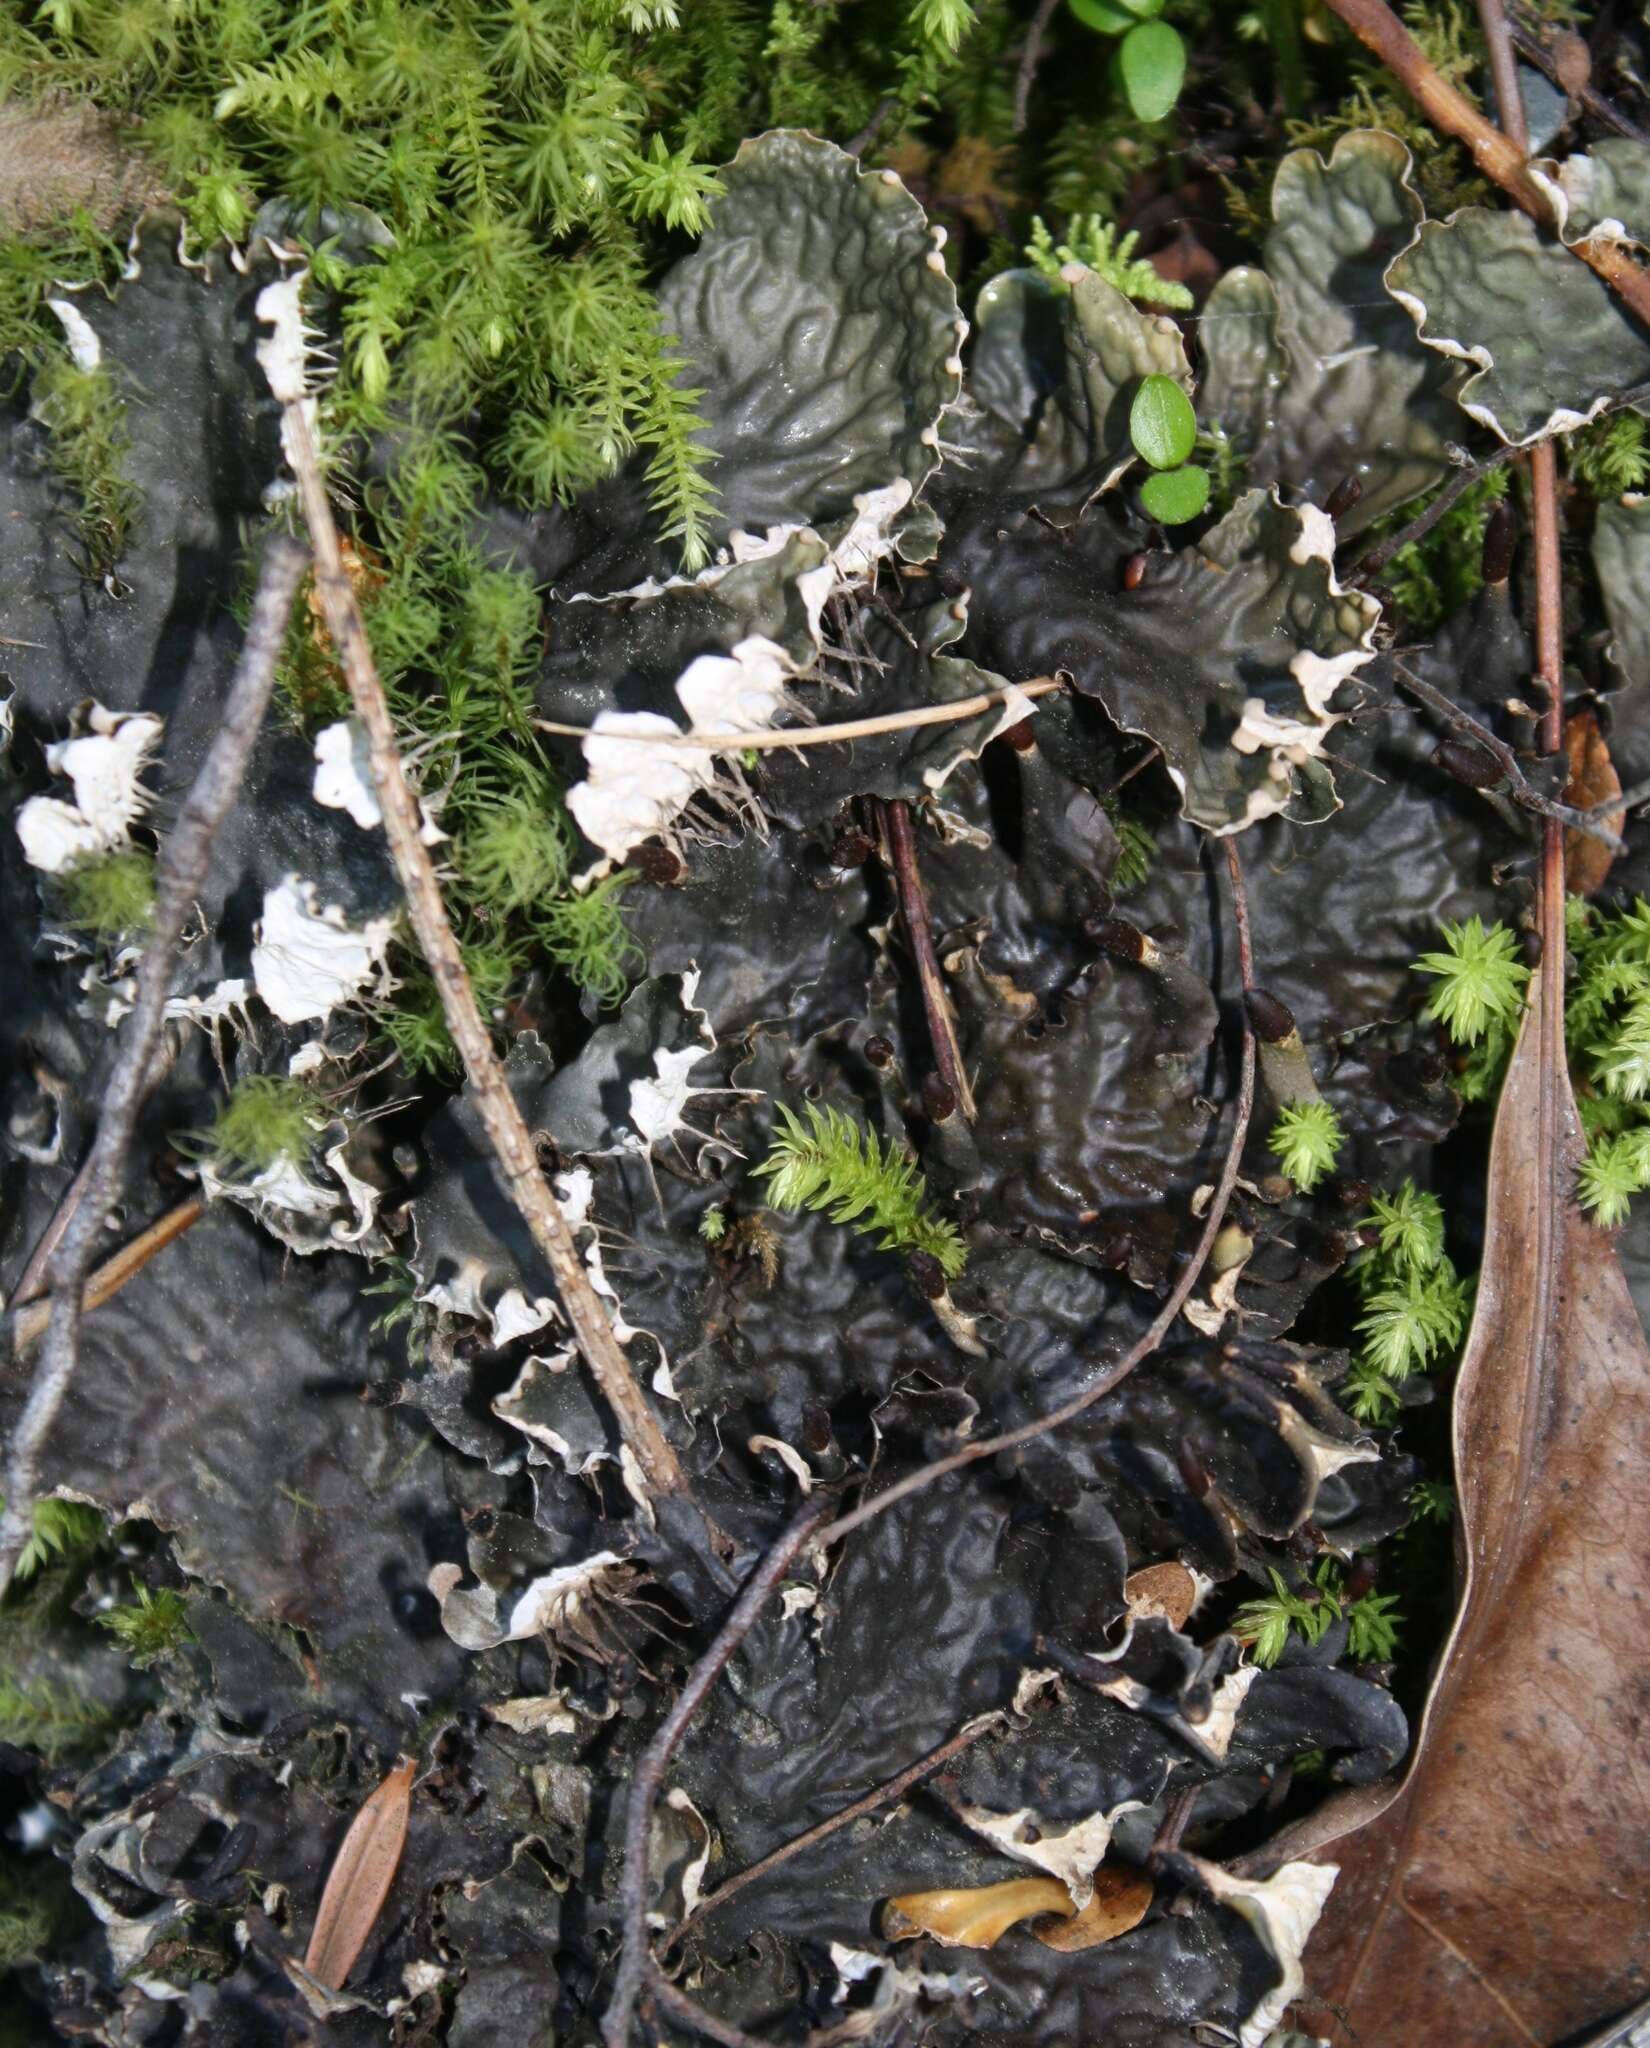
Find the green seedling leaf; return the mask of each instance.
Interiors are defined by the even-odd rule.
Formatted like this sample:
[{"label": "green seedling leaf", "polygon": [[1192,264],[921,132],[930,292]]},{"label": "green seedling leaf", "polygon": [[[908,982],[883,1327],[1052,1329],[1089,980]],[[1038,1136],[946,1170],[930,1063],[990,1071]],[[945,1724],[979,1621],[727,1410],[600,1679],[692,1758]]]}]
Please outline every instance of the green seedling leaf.
[{"label": "green seedling leaf", "polygon": [[1211,492],[1208,474],[1197,467],[1184,467],[1173,470],[1154,473],[1141,486],[1141,503],[1149,516],[1166,526],[1182,524],[1198,517],[1206,507]]},{"label": "green seedling leaf", "polygon": [[1120,43],[1118,56],[1123,86],[1132,112],[1143,121],[1155,121],[1166,115],[1174,106],[1182,86],[1186,65],[1185,44],[1176,30],[1162,21],[1147,21],[1132,27]]},{"label": "green seedling leaf", "polygon": [[1144,377],[1131,406],[1129,423],[1131,440],[1137,453],[1155,469],[1170,470],[1184,464],[1195,446],[1197,428],[1194,410],[1182,387],[1168,375],[1156,374]]},{"label": "green seedling leaf", "polygon": [[1149,0],[1138,6],[1125,6],[1122,0],[1068,0],[1069,9],[1076,18],[1098,33],[1109,35],[1124,34],[1143,19],[1149,19],[1161,10],[1163,0]]}]

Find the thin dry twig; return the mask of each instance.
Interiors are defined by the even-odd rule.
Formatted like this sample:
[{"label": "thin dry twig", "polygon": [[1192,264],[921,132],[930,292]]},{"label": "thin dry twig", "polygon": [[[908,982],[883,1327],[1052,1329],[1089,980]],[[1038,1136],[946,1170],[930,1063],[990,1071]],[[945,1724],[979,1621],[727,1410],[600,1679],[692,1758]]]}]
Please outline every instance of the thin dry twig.
[{"label": "thin dry twig", "polygon": [[755,1621],[794,1557],[813,1540],[831,1502],[821,1493],[805,1503],[748,1578],[716,1637],[691,1671],[671,1709],[635,1768],[627,1803],[621,1900],[623,1940],[613,1994],[602,2023],[606,2048],[627,2048],[636,2005],[648,1968],[647,1911],[650,1862],[649,1849],[653,1812],[665,1769],[699,1707]]},{"label": "thin dry twig", "polygon": [[[1581,809],[1548,797],[1531,785],[1519,766],[1516,753],[1489,728],[1404,665],[1396,662],[1393,669],[1402,688],[1492,756],[1504,779],[1502,784],[1492,785],[1486,793],[1506,796],[1512,803],[1546,821],[1597,840],[1618,855],[1625,849],[1621,838],[1599,822],[1597,809]],[[1544,753],[1554,751],[1546,737],[1550,709],[1543,715],[1542,744]],[[1624,801],[1615,797],[1604,808],[1608,811],[1621,811]]]},{"label": "thin dry twig", "polygon": [[664,1946],[672,1949],[701,1921],[751,1885],[770,1875],[774,1870],[863,1817],[894,1801],[1004,1722],[1003,1714],[995,1713],[980,1716],[935,1749],[828,1818],[812,1826],[722,1883],[672,1930]]},{"label": "thin dry twig", "polygon": [[540,1168],[531,1134],[507,1082],[461,956],[422,833],[422,819],[396,741],[392,717],[341,553],[339,538],[302,402],[285,404],[286,445],[298,478],[316,561],[316,586],[324,617],[366,738],[391,856],[405,893],[410,921],[438,989],[448,1028],[462,1059],[475,1103],[505,1186],[554,1278],[568,1322],[649,1493],[688,1495],[686,1473],[639,1386],[591,1282],[559,1205]]},{"label": "thin dry twig", "polygon": [[1513,459],[1520,451],[1510,445],[1494,452],[1482,461],[1458,470],[1434,500],[1401,529],[1370,549],[1353,565],[1352,575],[1361,582],[1373,577],[1403,548],[1424,537],[1476,482]]},{"label": "thin dry twig", "polygon": [[[1570,95],[1591,117],[1623,137],[1641,143],[1650,143],[1650,135],[1609,99],[1589,83]],[[1508,23],[1508,34],[1517,51],[1544,73],[1550,81],[1570,93],[1570,88],[1561,73],[1561,67],[1553,50],[1541,36],[1517,23]]]},{"label": "thin dry twig", "polygon": [[126,1159],[153,1076],[176,951],[207,876],[215,837],[237,794],[268,705],[288,618],[305,565],[303,551],[285,539],[274,542],[265,557],[247,633],[218,732],[158,858],[153,932],[137,972],[137,992],[100,1110],[97,1134],[87,1164],[85,1190],[47,1264],[52,1299],[43,1352],[29,1396],[8,1447],[4,1513],[0,1517],[0,1594],[9,1585],[23,1547],[30,1538],[42,1451],[77,1368],[85,1284],[102,1241],[106,1220],[122,1189]]},{"label": "thin dry twig", "polygon": [[965,1120],[971,1124],[976,1118],[976,1105],[956,1035],[954,1018],[935,949],[929,912],[918,865],[909,807],[902,799],[877,800],[877,808],[907,938],[914,958],[938,1076]]},{"label": "thin dry twig", "polygon": [[[198,1195],[176,1205],[91,1273],[85,1283],[81,1313],[90,1314],[118,1294],[160,1251],[195,1225],[205,1213],[206,1204]],[[31,1346],[48,1329],[54,1300],[50,1295],[19,1307],[14,1326],[14,1346],[18,1355]]]},{"label": "thin dry twig", "polygon": [[[1123,1357],[1100,1374],[1086,1389],[1042,1418],[938,1459],[897,1481],[819,1532],[820,1545],[834,1543],[917,1491],[982,1458],[996,1456],[1060,1428],[1109,1393],[1154,1352],[1168,1332],[1198,1282],[1220,1230],[1237,1178],[1254,1102],[1256,1057],[1254,1036],[1245,1009],[1239,1089],[1231,1143],[1194,1252],[1149,1329]],[[1230,838],[1222,841],[1232,886],[1244,990],[1253,988],[1253,960],[1246,894],[1236,848]]]},{"label": "thin dry twig", "polygon": [[[1326,0],[1334,12],[1384,62],[1436,127],[1464,143],[1482,172],[1544,228],[1554,223],[1548,196],[1529,170],[1523,139],[1504,133],[1440,75],[1384,0]],[[1614,289],[1633,313],[1650,327],[1650,277],[1620,245],[1593,238],[1573,245],[1572,252]],[[1522,127],[1522,105],[1515,90],[1504,112]]]},{"label": "thin dry twig", "polygon": [[596,727],[536,719],[531,721],[537,730],[560,737],[628,741],[647,746],[732,754],[764,750],[839,744],[916,727],[956,723],[1019,697],[1037,699],[1066,689],[1058,678],[1037,678],[1022,684],[1011,684],[960,700],[831,724],[727,734],[699,732],[647,733],[620,729],[604,733]]},{"label": "thin dry twig", "polygon": [[1029,27],[1016,76],[1013,107],[1012,134],[1019,137],[1024,131],[1028,122],[1030,98],[1037,71],[1042,61],[1044,43],[1050,23],[1059,4],[1059,0],[1041,0]]},{"label": "thin dry twig", "polygon": [[[1358,582],[1367,583],[1403,548],[1424,537],[1477,481],[1525,453],[1522,448],[1509,445],[1498,448],[1479,462],[1462,467],[1433,501],[1403,527],[1360,557],[1349,572]],[[1600,408],[1598,418],[1650,402],[1650,382],[1626,390]]]},{"label": "thin dry twig", "polygon": [[[805,1545],[833,1543],[934,1481],[981,1458],[1000,1454],[1059,1428],[1099,1400],[1156,1350],[1199,1280],[1222,1225],[1238,1175],[1254,1102],[1256,1061],[1255,1040],[1245,1008],[1239,1087],[1233,1134],[1197,1247],[1150,1327],[1130,1350],[1078,1395],[1044,1417],[921,1467],[848,1514],[820,1527],[827,1502],[821,1494],[806,1505],[748,1581],[714,1642],[699,1662],[635,1772],[627,1810],[624,1873],[621,1890],[624,1936],[614,1993],[602,2025],[605,2048],[626,2048],[637,2002],[646,1987],[662,1997],[665,1982],[650,1958],[646,1925],[649,1830],[663,1772],[704,1697],[756,1619],[792,1559]],[[1241,978],[1246,993],[1254,987],[1252,939],[1241,866],[1231,839],[1222,841],[1232,888]],[[683,1999],[679,2017],[698,2027],[702,2010],[671,1988],[672,1997]],[[711,2039],[729,2039],[730,2033],[711,2031]]]}]

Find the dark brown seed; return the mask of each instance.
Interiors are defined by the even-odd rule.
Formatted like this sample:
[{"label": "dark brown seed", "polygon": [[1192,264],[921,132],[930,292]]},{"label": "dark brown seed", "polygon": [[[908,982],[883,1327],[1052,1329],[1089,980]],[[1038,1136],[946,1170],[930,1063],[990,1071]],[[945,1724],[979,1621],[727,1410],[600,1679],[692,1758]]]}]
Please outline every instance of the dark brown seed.
[{"label": "dark brown seed", "polygon": [[1518,521],[1512,508],[1505,500],[1496,502],[1487,520],[1482,547],[1481,570],[1484,583],[1492,585],[1505,585],[1510,575],[1518,537]]},{"label": "dark brown seed", "polygon": [[1558,83],[1570,98],[1578,97],[1587,90],[1591,80],[1591,62],[1588,44],[1581,36],[1571,31],[1562,31],[1553,36],[1548,46]]},{"label": "dark brown seed", "polygon": [[674,850],[656,842],[648,842],[633,848],[626,863],[647,881],[658,886],[672,886],[682,881],[688,873],[687,863]]},{"label": "dark brown seed", "polygon": [[1520,933],[1521,947],[1526,965],[1533,970],[1540,966],[1543,955],[1543,941],[1540,931],[1534,928],[1525,928]]},{"label": "dark brown seed", "polygon": [[1295,1032],[1296,1026],[1292,1013],[1283,1002],[1263,989],[1256,988],[1247,992],[1244,999],[1251,1024],[1259,1037],[1268,1044],[1278,1044]]},{"label": "dark brown seed", "polygon": [[1503,780],[1502,767],[1490,750],[1471,740],[1445,740],[1434,750],[1433,761],[1454,779],[1468,787],[1478,789],[1491,788]]},{"label": "dark brown seed", "polygon": [[1363,484],[1355,474],[1345,475],[1330,493],[1324,504],[1323,510],[1331,521],[1338,523],[1357,505],[1363,494]]},{"label": "dark brown seed", "polygon": [[1144,580],[1150,557],[1144,552],[1137,552],[1126,559],[1122,571],[1122,588],[1126,591],[1132,591],[1138,588]]},{"label": "dark brown seed", "polygon": [[937,1123],[945,1121],[957,1112],[957,1098],[954,1090],[938,1074],[929,1074],[922,1084],[922,1094],[924,1111],[930,1120]]},{"label": "dark brown seed", "polygon": [[864,1050],[866,1058],[874,1067],[885,1069],[891,1066],[895,1057],[895,1047],[885,1036],[875,1035],[866,1040]]},{"label": "dark brown seed", "polygon": [[1182,1435],[1177,1448],[1177,1465],[1181,1478],[1195,1497],[1202,1498],[1210,1491],[1213,1483],[1212,1477],[1190,1438]]},{"label": "dark brown seed", "polygon": [[1009,728],[998,736],[1002,742],[1017,753],[1026,754],[1035,748],[1034,720],[1028,717]]},{"label": "dark brown seed", "polygon": [[838,834],[831,849],[832,864],[841,869],[849,869],[863,864],[873,851],[873,843],[868,836],[856,830],[849,830]]},{"label": "dark brown seed", "polygon": [[1145,936],[1135,927],[1125,920],[1116,918],[1086,920],[1084,930],[1105,952],[1117,958],[1137,963],[1145,956]]},{"label": "dark brown seed", "polygon": [[908,1253],[906,1262],[908,1274],[919,1292],[928,1300],[939,1300],[947,1291],[944,1272],[938,1259],[926,1251],[915,1250]]},{"label": "dark brown seed", "polygon": [[1357,1556],[1352,1562],[1347,1574],[1342,1597],[1346,1602],[1356,1602],[1372,1591],[1377,1581],[1377,1567],[1374,1559],[1368,1556]]}]

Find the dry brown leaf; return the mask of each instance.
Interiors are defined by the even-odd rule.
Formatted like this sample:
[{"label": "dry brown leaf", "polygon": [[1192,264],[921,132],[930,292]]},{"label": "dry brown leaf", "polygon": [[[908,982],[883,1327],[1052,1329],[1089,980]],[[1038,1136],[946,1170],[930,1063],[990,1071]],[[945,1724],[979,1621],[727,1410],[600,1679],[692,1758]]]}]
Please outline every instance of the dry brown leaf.
[{"label": "dry brown leaf", "polygon": [[947,1946],[989,1950],[1006,1930],[1025,1918],[1055,1915],[1070,1919],[1075,1913],[1066,1887],[1052,1878],[1024,1878],[976,1888],[932,1890],[890,1898],[882,1914],[882,1932],[886,1939],[901,1940],[927,1935]]},{"label": "dry brown leaf", "polygon": [[[1594,714],[1584,710],[1572,713],[1565,722],[1564,737],[1570,772],[1563,801],[1578,808],[1588,809],[1622,795],[1622,786]],[[1565,881],[1567,892],[1591,898],[1605,883],[1615,855],[1599,841],[1568,829],[1564,839]],[[1601,821],[1611,832],[1622,833],[1626,820],[1625,810],[1607,813]]]},{"label": "dry brown leaf", "polygon": [[1123,1866],[1103,1866],[1094,1873],[1094,1891],[1088,1905],[1073,1916],[1034,1925],[1028,1931],[1045,1946],[1064,1953],[1080,1952],[1118,1937],[1138,1925],[1151,1904],[1154,1890],[1151,1880],[1140,1871]]},{"label": "dry brown leaf", "polygon": [[1166,1618],[1176,1630],[1183,1628],[1191,1613],[1196,1600],[1196,1582],[1185,1566],[1176,1560],[1142,1568],[1130,1575],[1123,1587],[1130,1617],[1136,1621],[1157,1616]]},{"label": "dry brown leaf", "polygon": [[403,1851],[408,1826],[415,1759],[405,1756],[362,1804],[338,1848],[323,1892],[303,1967],[331,1990],[340,1990],[369,1937],[383,1907]]},{"label": "dry brown leaf", "polygon": [[1486,1243],[1475,1321],[1459,1374],[1453,1418],[1466,1588],[1404,1784],[1349,1792],[1267,1849],[1266,1858],[1329,1850],[1342,1872],[1307,1952],[1308,2020],[1336,2043],[1471,2042],[1474,2048],[1526,2048],[1570,2038],[1635,2002],[1650,1974],[1650,1772],[1643,1719],[1650,1692],[1650,1355],[1611,1239],[1587,1222],[1572,1198],[1582,1146],[1564,1062],[1561,987],[1542,975],[1508,1072],[1491,1148]]}]

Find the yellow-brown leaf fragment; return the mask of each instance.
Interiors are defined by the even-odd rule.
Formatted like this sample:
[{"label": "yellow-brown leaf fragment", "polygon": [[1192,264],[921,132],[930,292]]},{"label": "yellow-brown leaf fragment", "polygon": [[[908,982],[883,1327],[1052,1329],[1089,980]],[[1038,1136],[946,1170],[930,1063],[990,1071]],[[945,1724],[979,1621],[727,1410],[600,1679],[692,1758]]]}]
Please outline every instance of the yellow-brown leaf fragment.
[{"label": "yellow-brown leaf fragment", "polygon": [[393,1770],[363,1802],[337,1850],[322,1896],[305,1960],[308,1972],[331,1990],[340,1990],[368,1939],[384,1905],[405,1844],[416,1760],[401,1756]]},{"label": "yellow-brown leaf fragment", "polygon": [[1155,1887],[1145,1873],[1123,1866],[1103,1866],[1094,1873],[1094,1889],[1089,1904],[1074,1916],[1035,1925],[1028,1930],[1042,1944],[1061,1953],[1080,1952],[1114,1939],[1138,1925],[1152,1902]]},{"label": "yellow-brown leaf fragment", "polygon": [[[1590,809],[1622,795],[1622,786],[1596,718],[1589,710],[1573,712],[1565,722],[1564,739],[1570,772],[1563,801],[1579,809]],[[1568,893],[1588,897],[1595,895],[1607,879],[1614,857],[1606,844],[1569,829],[1564,836],[1565,884]],[[1618,834],[1625,828],[1626,811],[1610,811],[1600,820],[1606,828]]]},{"label": "yellow-brown leaf fragment", "polygon": [[1196,1583],[1187,1568],[1176,1560],[1141,1568],[1130,1576],[1123,1587],[1130,1615],[1135,1621],[1157,1616],[1166,1618],[1177,1631],[1185,1626],[1196,1600]]},{"label": "yellow-brown leaf fragment", "polygon": [[944,1889],[903,1895],[889,1899],[882,1914],[882,1932],[887,1939],[902,1940],[926,1935],[947,1946],[989,1950],[1008,1928],[1027,1918],[1054,1914],[1070,1919],[1074,1911],[1065,1886],[1051,1878],[1024,1878],[978,1888]]}]

